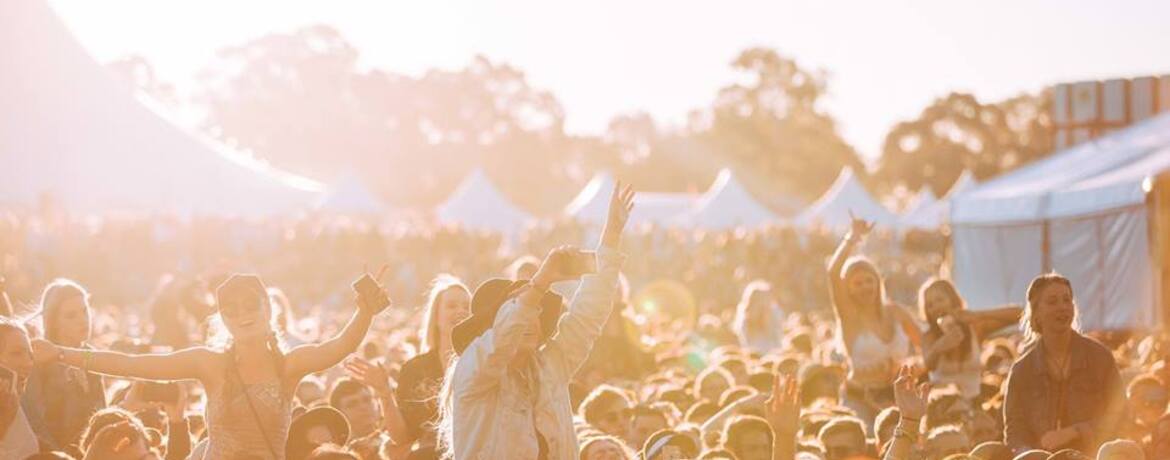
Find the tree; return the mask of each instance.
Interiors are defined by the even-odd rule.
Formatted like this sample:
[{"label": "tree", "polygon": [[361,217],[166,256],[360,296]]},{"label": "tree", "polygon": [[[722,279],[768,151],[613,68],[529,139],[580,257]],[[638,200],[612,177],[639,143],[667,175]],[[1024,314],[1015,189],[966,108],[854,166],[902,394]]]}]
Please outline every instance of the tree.
[{"label": "tree", "polygon": [[[355,170],[391,202],[414,205],[435,203],[451,191],[455,184],[474,167],[485,167],[504,190],[531,209],[547,209],[564,194],[566,165],[574,161],[563,129],[564,111],[554,95],[530,87],[520,69],[477,57],[463,70],[433,70],[418,78],[358,68],[358,51],[335,30],[326,26],[313,26],[285,34],[273,34],[219,52],[219,60],[204,77],[199,101],[207,110],[206,127],[217,135],[283,167],[324,181]],[[529,193],[537,189],[551,193]]]},{"label": "tree", "polygon": [[851,167],[862,173],[864,169],[854,150],[837,133],[834,119],[818,107],[827,90],[828,78],[824,72],[813,72],[799,66],[795,60],[784,57],[771,49],[753,48],[743,51],[732,63],[732,67],[748,77],[749,83],[732,85],[720,90],[706,116],[697,116],[692,131],[733,163],[770,181],[776,191],[812,198],[822,193],[844,166]]},{"label": "tree", "polygon": [[1052,149],[1052,125],[1049,113],[1049,98],[1047,94],[1036,95],[1024,94],[993,104],[983,104],[970,94],[952,93],[933,102],[916,119],[899,123],[892,128],[885,138],[877,179],[884,190],[903,186],[912,191],[929,186],[938,197],[944,195],[964,170],[971,170],[977,179],[982,180],[1015,168],[1048,154]]}]

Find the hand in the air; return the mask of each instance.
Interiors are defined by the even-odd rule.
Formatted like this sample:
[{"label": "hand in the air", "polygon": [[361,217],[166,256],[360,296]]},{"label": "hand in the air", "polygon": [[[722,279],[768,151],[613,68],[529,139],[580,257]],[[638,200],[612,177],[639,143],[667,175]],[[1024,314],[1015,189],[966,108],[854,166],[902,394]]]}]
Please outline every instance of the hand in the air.
[{"label": "hand in the air", "polygon": [[394,385],[383,362],[372,363],[360,357],[353,356],[345,361],[345,368],[348,373],[356,379],[372,388],[378,396],[388,397],[393,395],[393,389]]},{"label": "hand in the air", "polygon": [[926,412],[930,386],[926,383],[916,385],[916,377],[917,373],[913,366],[905,365],[900,368],[897,379],[894,383],[895,402],[900,411],[903,418],[921,420]]},{"label": "hand in the air", "polygon": [[771,396],[765,402],[765,417],[776,433],[780,433],[786,436],[795,434],[799,427],[801,409],[800,390],[796,377],[790,374],[775,375]]},{"label": "hand in the air", "polygon": [[633,209],[635,193],[630,186],[619,181],[614,186],[609,205],[607,218],[602,235],[601,246],[611,248],[617,248],[620,244],[622,233]]}]

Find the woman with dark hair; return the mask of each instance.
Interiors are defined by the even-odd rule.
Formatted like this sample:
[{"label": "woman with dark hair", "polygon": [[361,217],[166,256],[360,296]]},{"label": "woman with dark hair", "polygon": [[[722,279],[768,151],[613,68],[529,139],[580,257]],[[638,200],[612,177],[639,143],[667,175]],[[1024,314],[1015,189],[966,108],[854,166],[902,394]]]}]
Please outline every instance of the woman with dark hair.
[{"label": "woman with dark hair", "polygon": [[911,357],[918,339],[918,331],[910,314],[886,300],[881,276],[872,262],[862,257],[850,257],[855,247],[872,229],[872,224],[854,217],[851,229],[832,257],[828,272],[831,298],[836,316],[837,338],[848,359],[849,372],[843,395],[843,402],[868,424],[872,423],[879,411],[894,404],[893,380],[904,361]]},{"label": "woman with dark hair", "polygon": [[1071,282],[1058,274],[1051,273],[1035,277],[1027,291],[1027,306],[1021,324],[1029,349],[1013,366],[1007,379],[1004,412],[1004,440],[1017,454],[1034,448],[1052,451],[1071,448],[1084,452],[1096,452],[1101,443],[1113,439],[1114,430],[1119,429],[1125,409],[1124,389],[1112,352],[1099,343],[1079,333],[1076,318],[1076,309]]},{"label": "woman with dark hair", "polygon": [[265,286],[258,276],[237,274],[224,281],[216,290],[217,307],[231,341],[223,351],[206,347],[194,347],[170,353],[130,355],[111,351],[96,351],[63,346],[42,339],[33,343],[38,363],[60,363],[107,375],[150,380],[200,380],[208,396],[206,418],[209,437],[193,452],[191,459],[237,458],[246,454],[268,460],[284,458],[284,446],[291,421],[293,393],[298,382],[306,375],[332,367],[357,348],[365,336],[374,316],[390,304],[384,290],[374,282],[356,296],[357,309],[344,329],[333,338],[318,344],[305,345],[285,352],[277,339],[272,326],[272,310]]},{"label": "woman with dark hair", "polygon": [[[91,416],[107,405],[104,386],[100,375],[80,369],[69,367],[59,363],[48,363],[36,366],[31,376],[22,402],[31,423],[41,441],[54,450],[63,450],[72,445],[76,445]],[[80,349],[88,349],[91,331],[91,311],[88,291],[72,280],[58,279],[46,286],[42,294],[40,309],[45,339],[57,345]]]},{"label": "woman with dark hair", "polygon": [[[451,339],[451,329],[470,314],[470,291],[457,277],[444,274],[435,278],[430,287],[425,314],[420,333],[422,353],[404,363],[401,370],[392,413],[387,415],[400,419],[403,423],[390,425],[402,428],[391,430],[391,438],[399,449],[411,449],[410,459],[437,459],[434,424],[438,421],[437,398],[447,366],[454,354]],[[417,439],[419,447],[411,448]]]},{"label": "woman with dark hair", "polygon": [[919,307],[920,315],[928,325],[923,337],[924,360],[934,386],[955,385],[965,399],[973,400],[980,395],[983,366],[981,360],[982,341],[989,333],[1018,322],[1022,309],[1016,306],[1006,306],[998,309],[975,312],[968,310],[964,301],[951,281],[939,278],[931,278],[925,282],[919,292]]}]

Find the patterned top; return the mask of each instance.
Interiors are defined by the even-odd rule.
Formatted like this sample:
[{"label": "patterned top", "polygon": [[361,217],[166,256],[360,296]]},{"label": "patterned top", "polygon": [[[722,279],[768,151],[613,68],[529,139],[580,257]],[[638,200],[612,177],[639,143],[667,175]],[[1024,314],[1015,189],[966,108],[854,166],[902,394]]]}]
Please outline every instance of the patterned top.
[{"label": "patterned top", "polygon": [[[206,412],[209,431],[208,444],[203,460],[233,459],[239,457],[257,458],[269,460],[284,460],[284,449],[291,421],[292,401],[282,393],[282,384],[276,381],[262,383],[244,384],[243,391],[226,401],[223,393],[228,385],[224,385],[214,397],[209,398]],[[257,413],[254,417],[248,401],[249,395]],[[272,456],[268,443],[271,442],[277,456]],[[257,423],[263,424],[263,433]]]}]

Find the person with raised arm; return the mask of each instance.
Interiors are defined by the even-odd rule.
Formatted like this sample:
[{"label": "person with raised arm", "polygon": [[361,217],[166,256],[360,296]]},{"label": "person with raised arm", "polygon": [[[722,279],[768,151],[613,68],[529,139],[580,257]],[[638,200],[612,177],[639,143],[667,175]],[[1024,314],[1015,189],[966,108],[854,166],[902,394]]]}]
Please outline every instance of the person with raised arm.
[{"label": "person with raised arm", "polygon": [[272,328],[272,311],[265,286],[257,275],[234,274],[216,289],[217,308],[231,341],[223,350],[200,346],[163,354],[130,354],[65,347],[40,339],[33,343],[34,354],[38,363],[58,362],[85,370],[118,377],[154,380],[199,380],[204,386],[208,399],[205,417],[209,435],[194,451],[191,458],[218,459],[246,456],[282,460],[288,429],[291,422],[293,393],[299,381],[306,375],[332,367],[357,348],[365,336],[374,316],[391,304],[383,288],[363,289],[356,297],[357,308],[343,330],[334,337],[319,344],[302,345],[286,352],[281,347]]},{"label": "person with raised arm", "polygon": [[900,307],[887,301],[881,276],[873,263],[862,257],[851,257],[857,244],[872,230],[872,223],[853,217],[851,229],[833,255],[828,271],[831,299],[836,317],[836,336],[848,359],[849,371],[842,399],[845,405],[854,411],[867,425],[871,425],[879,411],[894,404],[892,382],[900,366],[911,357],[919,337],[919,331],[911,315]]},{"label": "person with raised arm", "polygon": [[[569,382],[589,353],[611,311],[617,290],[618,273],[624,257],[619,251],[622,231],[630,215],[634,195],[629,187],[618,184],[612,192],[608,215],[596,256],[566,246],[551,251],[530,281],[489,280],[476,289],[471,304],[472,315],[454,328],[452,340],[458,358],[448,371],[441,397],[439,436],[448,457],[458,460],[477,458],[553,459],[570,460],[580,456],[569,393]],[[581,283],[564,316],[561,298],[549,291],[552,283],[580,279]]]}]

